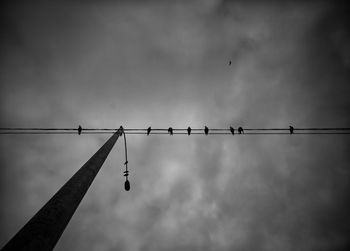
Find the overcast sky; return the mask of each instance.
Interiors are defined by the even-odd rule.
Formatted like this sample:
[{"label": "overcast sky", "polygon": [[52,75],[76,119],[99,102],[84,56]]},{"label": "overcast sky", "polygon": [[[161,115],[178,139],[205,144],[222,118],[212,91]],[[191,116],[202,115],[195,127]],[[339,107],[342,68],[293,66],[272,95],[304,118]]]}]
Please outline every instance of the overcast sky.
[{"label": "overcast sky", "polygon": [[[350,127],[350,48],[349,7],[324,1],[272,1],[205,1],[103,1],[99,3],[55,3],[9,4],[1,6],[0,86],[0,127],[98,127],[153,128],[182,127],[275,127]],[[125,192],[123,188],[123,141],[118,141],[59,241],[55,250],[238,250],[348,250],[350,237],[349,199],[350,179],[350,135],[284,135],[208,136],[128,135],[128,145],[131,191]],[[1,135],[0,140],[0,246],[4,245],[93,154],[108,139],[109,135]]]}]

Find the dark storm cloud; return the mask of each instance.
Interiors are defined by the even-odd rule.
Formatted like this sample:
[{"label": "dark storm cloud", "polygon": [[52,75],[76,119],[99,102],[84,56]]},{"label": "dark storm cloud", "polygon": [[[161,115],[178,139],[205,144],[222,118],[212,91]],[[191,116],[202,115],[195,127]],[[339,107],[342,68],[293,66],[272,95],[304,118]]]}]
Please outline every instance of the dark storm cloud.
[{"label": "dark storm cloud", "polygon": [[[349,126],[349,31],[345,6],[323,2],[264,2],[198,1],[173,3],[121,1],[116,4],[105,1],[101,4],[42,3],[7,6],[7,14],[3,18],[1,49],[1,126],[56,126],[117,127],[121,124],[127,127],[188,127],[225,127],[231,126],[268,127]],[[349,139],[341,136],[246,136],[242,137],[198,136],[128,136],[131,188],[130,194],[123,192],[122,162],[123,154],[122,143],[118,142],[57,245],[58,250],[346,250],[349,237],[349,221],[346,216],[349,186]],[[106,136],[73,136],[2,136],[0,143],[2,168],[1,209],[1,245],[6,242],[97,149],[106,140]]]}]

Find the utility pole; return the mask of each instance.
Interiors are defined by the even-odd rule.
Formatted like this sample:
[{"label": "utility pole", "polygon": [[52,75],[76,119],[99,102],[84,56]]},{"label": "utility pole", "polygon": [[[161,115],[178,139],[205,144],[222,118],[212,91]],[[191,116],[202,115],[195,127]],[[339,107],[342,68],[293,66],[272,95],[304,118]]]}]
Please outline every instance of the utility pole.
[{"label": "utility pole", "polygon": [[123,133],[123,129],[121,126],[96,153],[69,179],[61,188],[23,227],[3,248],[2,251],[13,250],[32,250],[41,251],[52,250],[55,246],[80,203],[103,164],[118,138]]}]

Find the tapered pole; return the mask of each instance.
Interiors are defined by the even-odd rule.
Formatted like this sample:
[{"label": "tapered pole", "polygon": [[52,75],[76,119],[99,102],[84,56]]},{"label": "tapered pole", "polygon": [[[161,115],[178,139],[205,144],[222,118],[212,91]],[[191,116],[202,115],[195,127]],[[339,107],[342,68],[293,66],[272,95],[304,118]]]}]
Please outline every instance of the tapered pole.
[{"label": "tapered pole", "polygon": [[123,130],[121,126],[111,137],[61,188],[23,227],[3,248],[2,251],[11,250],[34,250],[41,251],[52,250],[55,246],[80,203],[110,152],[118,138],[121,134]]}]

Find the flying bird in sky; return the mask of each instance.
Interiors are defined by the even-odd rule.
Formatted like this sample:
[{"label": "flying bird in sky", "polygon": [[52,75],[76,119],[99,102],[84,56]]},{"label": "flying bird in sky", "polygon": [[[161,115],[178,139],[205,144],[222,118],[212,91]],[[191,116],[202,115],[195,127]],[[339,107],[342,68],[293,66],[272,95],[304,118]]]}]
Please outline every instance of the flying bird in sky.
[{"label": "flying bird in sky", "polygon": [[171,127],[169,127],[168,131],[170,135],[173,135],[173,128]]},{"label": "flying bird in sky", "polygon": [[206,125],[204,131],[205,135],[208,135],[209,129]]},{"label": "flying bird in sky", "polygon": [[232,127],[230,127],[230,132],[231,130],[232,135],[234,135],[234,128]]},{"label": "flying bird in sky", "polygon": [[151,131],[151,127],[148,127],[147,132],[147,137],[149,135]]},{"label": "flying bird in sky", "polygon": [[191,127],[188,127],[187,130],[188,135],[192,134],[191,133]]},{"label": "flying bird in sky", "polygon": [[244,134],[244,131],[242,127],[239,127],[238,130],[239,135],[240,134]]}]

